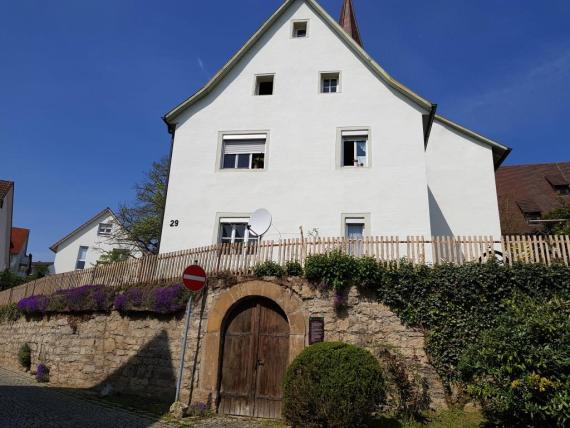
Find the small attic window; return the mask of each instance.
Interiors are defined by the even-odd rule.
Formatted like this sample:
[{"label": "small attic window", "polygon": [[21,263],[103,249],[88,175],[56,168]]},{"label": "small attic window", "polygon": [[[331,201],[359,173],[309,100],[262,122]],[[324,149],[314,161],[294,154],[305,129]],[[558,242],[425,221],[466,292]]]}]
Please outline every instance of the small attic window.
[{"label": "small attic window", "polygon": [[321,73],[320,86],[320,93],[335,93],[340,92],[340,73],[336,72],[332,73]]},{"label": "small attic window", "polygon": [[261,75],[256,77],[256,84],[255,95],[273,95],[274,79],[274,75]]},{"label": "small attic window", "polygon": [[295,21],[297,22],[293,22],[293,27],[292,34],[293,38],[303,38],[307,37],[307,21]]}]

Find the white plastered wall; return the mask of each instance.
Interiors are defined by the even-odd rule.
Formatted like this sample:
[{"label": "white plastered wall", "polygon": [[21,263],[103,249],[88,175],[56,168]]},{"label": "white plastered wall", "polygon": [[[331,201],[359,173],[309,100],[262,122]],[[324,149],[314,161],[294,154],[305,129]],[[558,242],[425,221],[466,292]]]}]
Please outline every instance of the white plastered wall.
[{"label": "white plastered wall", "polygon": [[100,223],[108,223],[113,224],[113,228],[118,227],[113,216],[102,216],[93,221],[86,227],[70,237],[59,246],[54,259],[54,269],[56,274],[67,272],[75,270],[80,246],[88,246],[86,258],[85,269],[93,267],[103,254],[111,251],[115,248],[122,248],[112,238],[98,235],[98,228]]},{"label": "white plastered wall", "polygon": [[473,140],[436,121],[433,125],[426,154],[430,207],[431,228],[434,235],[476,235],[500,237],[501,233],[494,171],[493,154],[490,147]]},{"label": "white plastered wall", "polygon": [[[161,249],[162,253],[214,243],[217,231],[216,216],[220,213],[250,213],[263,206],[273,214],[273,226],[266,239],[299,237],[299,225],[306,231],[316,228],[321,236],[338,236],[343,213],[365,213],[369,215],[369,235],[431,235],[430,227],[422,123],[422,111],[385,85],[315,13],[307,4],[299,1],[290,7],[212,92],[178,117],[174,143]],[[265,171],[217,170],[218,139],[220,131],[254,131],[269,130]],[[370,168],[340,168],[335,151],[338,129],[343,127],[360,127],[370,130],[369,148]],[[341,72],[341,92],[336,94],[319,94],[319,72]],[[253,96],[255,75],[275,73],[274,96]],[[308,38],[296,39],[291,37],[291,21],[309,19]],[[170,220],[179,220],[178,227],[170,227]]]}]

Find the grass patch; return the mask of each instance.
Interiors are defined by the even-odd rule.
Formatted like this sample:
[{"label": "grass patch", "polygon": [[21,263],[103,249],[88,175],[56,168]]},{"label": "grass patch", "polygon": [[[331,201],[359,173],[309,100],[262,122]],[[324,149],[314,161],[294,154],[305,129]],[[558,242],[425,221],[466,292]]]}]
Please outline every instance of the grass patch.
[{"label": "grass patch", "polygon": [[424,419],[420,421],[405,419],[400,419],[383,416],[379,416],[369,424],[369,428],[459,428],[474,428],[481,427],[486,421],[480,412],[475,410],[466,411],[456,410],[448,410],[439,412],[426,414]]}]

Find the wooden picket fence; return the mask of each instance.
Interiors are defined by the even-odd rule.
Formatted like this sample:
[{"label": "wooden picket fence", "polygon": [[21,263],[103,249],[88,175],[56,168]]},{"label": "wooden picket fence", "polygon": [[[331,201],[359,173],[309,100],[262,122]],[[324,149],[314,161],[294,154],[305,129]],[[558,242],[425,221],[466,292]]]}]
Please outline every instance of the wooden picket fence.
[{"label": "wooden picket fence", "polygon": [[570,264],[570,236],[503,236],[499,241],[490,236],[435,236],[428,240],[421,236],[409,236],[403,239],[397,236],[365,237],[359,240],[338,237],[301,239],[288,239],[245,244],[220,244],[139,258],[46,277],[0,292],[0,305],[18,301],[32,295],[52,293],[57,290],[73,288],[89,284],[103,284],[107,286],[120,287],[138,284],[158,284],[179,281],[185,267],[194,263],[201,265],[208,274],[226,272],[237,275],[250,275],[257,264],[271,260],[283,265],[289,261],[298,261],[303,264],[307,256],[336,250],[359,257],[368,256],[382,262],[393,262],[397,264],[404,259],[415,264],[465,263],[485,261],[493,257],[506,264],[518,262],[550,264],[557,263]]}]

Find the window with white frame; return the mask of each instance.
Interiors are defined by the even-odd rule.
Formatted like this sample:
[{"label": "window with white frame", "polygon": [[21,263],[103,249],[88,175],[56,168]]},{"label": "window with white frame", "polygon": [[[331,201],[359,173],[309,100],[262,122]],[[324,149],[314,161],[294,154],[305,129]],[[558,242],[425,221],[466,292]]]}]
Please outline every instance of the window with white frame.
[{"label": "window with white frame", "polygon": [[85,267],[87,251],[88,251],[88,246],[80,246],[79,249],[76,264],[76,269],[79,270],[83,270]]},{"label": "window with white frame", "polygon": [[247,218],[221,218],[220,223],[219,242],[223,244],[247,243],[249,239],[249,231],[247,227],[249,219]]},{"label": "window with white frame", "polygon": [[307,21],[297,21],[293,22],[293,34],[292,34],[294,38],[303,38],[307,37]]},{"label": "window with white frame", "polygon": [[266,134],[252,134],[250,135],[224,135],[223,140],[221,167],[223,169],[265,169],[265,158]]},{"label": "window with white frame", "polygon": [[366,223],[364,217],[346,217],[345,220],[345,237],[352,239],[363,239],[365,232],[365,225]]},{"label": "window with white frame", "polygon": [[368,167],[368,131],[342,131],[342,167]]},{"label": "window with white frame", "polygon": [[100,223],[98,227],[98,235],[101,236],[107,236],[111,235],[112,231],[112,224],[108,223]]},{"label": "window with white frame", "polygon": [[337,72],[333,73],[321,73],[321,93],[335,93],[340,92],[340,73]]}]

